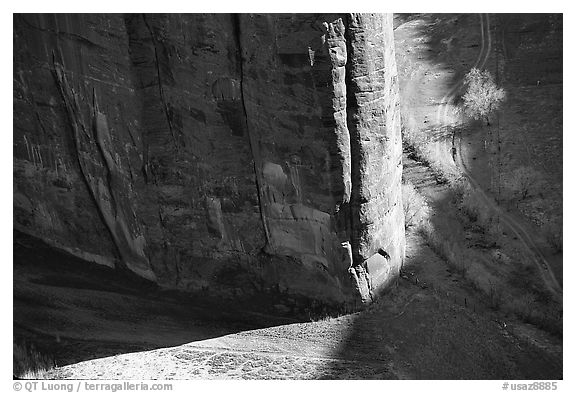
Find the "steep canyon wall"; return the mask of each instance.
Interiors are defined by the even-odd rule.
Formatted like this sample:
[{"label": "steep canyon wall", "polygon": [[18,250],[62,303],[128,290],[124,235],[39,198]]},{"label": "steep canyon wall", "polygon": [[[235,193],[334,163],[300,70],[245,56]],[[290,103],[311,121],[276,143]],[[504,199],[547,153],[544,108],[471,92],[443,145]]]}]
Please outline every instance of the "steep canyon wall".
[{"label": "steep canyon wall", "polygon": [[376,14],[327,15],[174,14],[170,15],[27,14],[14,16],[14,227],[84,259],[114,267],[125,268],[166,288],[212,293],[224,298],[259,296],[274,291],[287,298],[313,299],[329,305],[358,304],[369,299],[396,276],[405,254],[400,184],[402,169],[398,93],[391,16]]}]

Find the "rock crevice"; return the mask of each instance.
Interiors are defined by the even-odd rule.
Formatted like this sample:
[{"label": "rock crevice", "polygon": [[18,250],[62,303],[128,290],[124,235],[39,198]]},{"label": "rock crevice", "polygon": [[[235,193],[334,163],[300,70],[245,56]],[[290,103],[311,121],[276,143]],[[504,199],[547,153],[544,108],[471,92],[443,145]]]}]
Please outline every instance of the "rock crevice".
[{"label": "rock crevice", "polygon": [[258,203],[259,211],[263,229],[266,239],[266,244],[262,250],[268,250],[273,254],[273,249],[270,238],[270,235],[266,219],[265,211],[263,208],[263,203],[264,199],[262,195],[263,190],[262,186],[262,176],[260,168],[262,164],[259,151],[259,147],[250,130],[250,126],[248,120],[248,114],[245,102],[244,79],[244,61],[242,39],[242,14],[233,14],[234,34],[236,40],[237,46],[240,86],[240,97],[246,130],[250,147],[253,163],[255,179],[255,184],[257,189]]},{"label": "rock crevice", "polygon": [[[351,176],[352,180],[351,199],[351,243],[355,273],[361,286],[360,292],[365,300],[372,296],[373,288],[398,275],[401,262],[404,258],[404,246],[403,233],[399,234],[398,226],[403,225],[400,188],[401,174],[401,156],[400,125],[397,113],[398,91],[391,30],[392,20],[391,15],[349,14],[347,18],[346,40],[347,50],[346,84],[347,88],[347,122],[351,144]],[[390,258],[384,258],[377,252],[385,249]]]},{"label": "rock crevice", "polygon": [[[210,293],[224,299],[269,299],[291,310],[306,302],[346,307],[369,301],[396,276],[403,259],[404,240],[400,192],[401,152],[392,24],[390,16],[375,14],[304,14],[70,15],[31,15],[14,16],[14,225],[18,229],[105,264],[123,266],[167,288]],[[348,240],[352,246],[352,261],[341,245]]]}]

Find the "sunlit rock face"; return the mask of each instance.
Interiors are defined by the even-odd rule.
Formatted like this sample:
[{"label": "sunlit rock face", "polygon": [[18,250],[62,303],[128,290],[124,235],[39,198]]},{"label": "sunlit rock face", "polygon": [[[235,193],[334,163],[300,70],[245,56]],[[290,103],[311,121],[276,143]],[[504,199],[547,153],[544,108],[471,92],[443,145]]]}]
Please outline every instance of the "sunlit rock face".
[{"label": "sunlit rock face", "polygon": [[[400,194],[401,164],[400,121],[391,16],[378,14],[322,15],[203,15],[28,15],[14,15],[14,227],[90,261],[128,269],[167,288],[203,292],[224,298],[267,298],[272,293],[291,310],[310,300],[332,306],[354,306],[368,301],[397,275],[404,256],[403,218]],[[342,243],[349,242],[352,258]]]}]

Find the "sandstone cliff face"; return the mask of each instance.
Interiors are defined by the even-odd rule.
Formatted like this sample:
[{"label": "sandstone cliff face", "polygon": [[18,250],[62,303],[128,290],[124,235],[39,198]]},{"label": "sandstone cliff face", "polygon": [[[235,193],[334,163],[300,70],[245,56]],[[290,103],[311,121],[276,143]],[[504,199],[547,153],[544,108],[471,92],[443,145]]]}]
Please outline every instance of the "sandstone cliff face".
[{"label": "sandstone cliff face", "polygon": [[[115,267],[126,268],[165,287],[191,291],[204,290],[223,297],[260,295],[274,291],[284,298],[297,297],[338,305],[369,301],[375,290],[394,277],[401,265],[404,252],[403,220],[400,193],[401,153],[396,72],[391,17],[384,15],[199,15],[14,15],[14,227],[85,259]],[[352,257],[341,243],[349,241]]]}]

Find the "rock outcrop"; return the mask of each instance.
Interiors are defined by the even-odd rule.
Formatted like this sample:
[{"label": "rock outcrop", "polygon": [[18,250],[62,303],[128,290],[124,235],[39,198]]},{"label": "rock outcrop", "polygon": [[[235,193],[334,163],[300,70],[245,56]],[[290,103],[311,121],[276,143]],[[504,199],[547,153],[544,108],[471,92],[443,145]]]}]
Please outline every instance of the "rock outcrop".
[{"label": "rock outcrop", "polygon": [[188,291],[205,291],[225,298],[262,296],[275,292],[279,299],[309,299],[332,306],[351,305],[368,300],[398,274],[404,255],[403,217],[400,192],[401,168],[400,121],[391,16],[377,14],[327,15],[228,15],[224,14],[152,15],[25,15],[14,15],[14,227],[84,259],[129,270],[164,287]]}]

